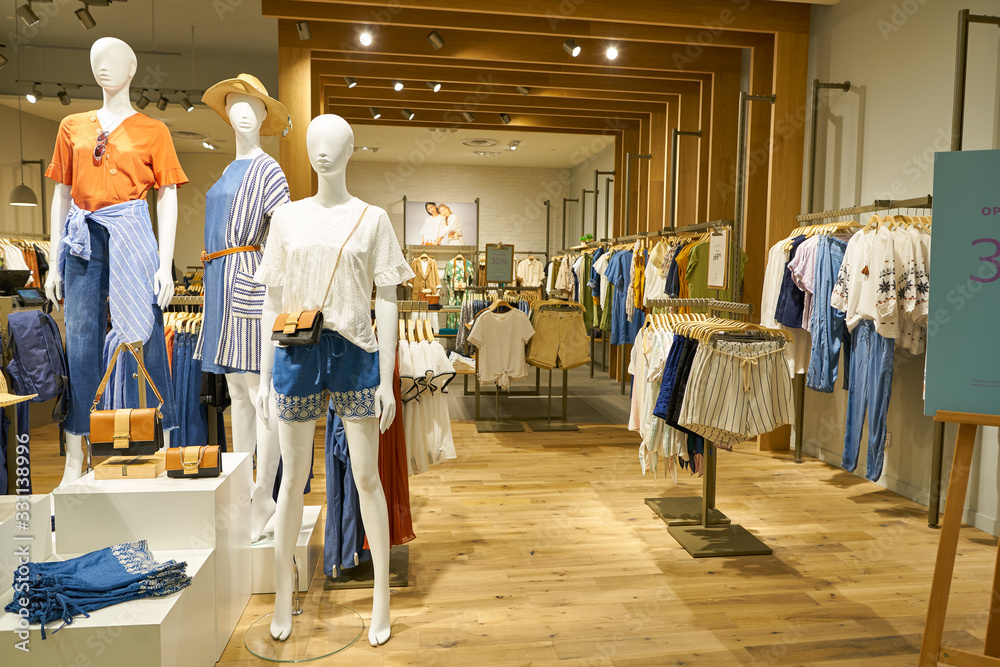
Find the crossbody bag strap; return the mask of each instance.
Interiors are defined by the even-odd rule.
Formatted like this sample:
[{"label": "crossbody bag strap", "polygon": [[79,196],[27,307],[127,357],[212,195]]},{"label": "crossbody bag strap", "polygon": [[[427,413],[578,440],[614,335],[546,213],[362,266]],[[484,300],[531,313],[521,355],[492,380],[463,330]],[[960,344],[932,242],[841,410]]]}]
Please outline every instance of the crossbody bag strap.
[{"label": "crossbody bag strap", "polygon": [[320,311],[325,307],[333,281],[335,275],[344,249],[359,226],[370,206],[366,206],[361,215],[349,234],[347,238],[339,249],[334,268],[324,294],[320,307]]},{"label": "crossbody bag strap", "polygon": [[[133,355],[137,363],[138,368],[144,379],[148,382],[159,402],[157,412],[162,408],[164,401],[156,386],[143,363],[130,345],[123,343],[117,347],[110,360],[108,366],[99,386],[93,403],[91,408],[91,412],[95,412],[105,390],[116,361],[123,347]],[[140,385],[139,390],[143,391],[142,383],[140,378]]]}]

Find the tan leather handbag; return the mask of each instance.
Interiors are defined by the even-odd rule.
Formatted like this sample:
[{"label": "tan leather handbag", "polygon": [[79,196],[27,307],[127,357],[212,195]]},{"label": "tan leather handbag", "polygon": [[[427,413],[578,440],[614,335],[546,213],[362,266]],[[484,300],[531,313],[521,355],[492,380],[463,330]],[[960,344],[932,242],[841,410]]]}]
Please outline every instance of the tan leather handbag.
[{"label": "tan leather handbag", "polygon": [[218,477],[222,471],[220,449],[218,445],[171,447],[166,450],[166,468],[168,477],[175,478],[205,478]]},{"label": "tan leather handbag", "polygon": [[[92,456],[101,456],[146,455],[156,453],[163,445],[162,408],[164,401],[143,363],[129,344],[121,344],[113,354],[96,394],[91,410],[90,419],[90,433],[89,437]],[[144,381],[148,382],[159,402],[156,408],[135,409],[101,410],[97,409],[118,356],[123,348],[129,351],[136,360],[139,372],[139,391],[145,391]]]}]

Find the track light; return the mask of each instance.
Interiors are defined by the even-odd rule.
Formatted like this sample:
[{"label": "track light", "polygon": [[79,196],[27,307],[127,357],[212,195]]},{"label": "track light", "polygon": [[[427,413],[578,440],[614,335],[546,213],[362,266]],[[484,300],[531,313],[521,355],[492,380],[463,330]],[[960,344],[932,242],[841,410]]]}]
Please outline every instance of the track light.
[{"label": "track light", "polygon": [[16,12],[27,26],[32,26],[38,23],[40,20],[36,13],[33,10],[29,2],[17,8]]},{"label": "track light", "polygon": [[618,56],[618,49],[613,45],[609,45],[606,51],[606,55],[607,59],[611,60],[615,60]]},{"label": "track light", "polygon": [[530,88],[522,86],[516,86],[516,91],[524,96],[527,96],[530,92]]},{"label": "track light", "polygon": [[97,25],[95,20],[90,12],[88,7],[84,6],[74,12],[85,29],[92,29]]},{"label": "track light", "polygon": [[416,116],[415,115],[411,110],[407,109],[402,109],[401,114],[404,118],[408,120],[412,120]]},{"label": "track light", "polygon": [[145,89],[143,89],[140,97],[136,102],[136,106],[141,110],[145,109],[150,103],[150,99],[146,95]]},{"label": "track light", "polygon": [[501,119],[504,124],[509,124],[511,121],[511,117],[506,113],[501,113],[500,116]]},{"label": "track light", "polygon": [[440,91],[442,86],[441,82],[432,82],[428,81],[430,82],[426,82],[427,87],[431,89],[435,93]]},{"label": "track light", "polygon": [[461,113],[462,117],[466,120],[465,121],[470,123],[474,121],[476,117],[470,112],[466,111]]},{"label": "track light", "polygon": [[445,42],[436,29],[427,35],[427,39],[435,50],[440,50],[445,44]]},{"label": "track light", "polygon": [[392,85],[393,83],[393,89],[398,92],[399,91],[403,90],[404,86],[403,82],[399,80],[393,80]]},{"label": "track light", "polygon": [[378,108],[374,107],[370,107],[369,109],[370,113],[371,114],[373,119],[378,119],[381,117],[381,113]]},{"label": "track light", "polygon": [[209,141],[205,139],[202,143],[203,147],[209,150],[216,150],[216,146]]},{"label": "track light", "polygon": [[163,111],[167,108],[169,101],[161,92],[161,95],[157,102],[156,106],[158,110]]},{"label": "track light", "polygon": [[577,44],[573,38],[568,38],[570,39],[565,40],[562,46],[565,51],[573,57],[577,57],[581,51],[581,47]]},{"label": "track light", "polygon": [[373,38],[371,32],[366,28],[359,34],[359,39],[360,43],[364,46],[369,46],[373,43]]},{"label": "track light", "polygon": [[70,96],[64,86],[62,89],[56,94],[61,104],[65,106],[70,106],[71,102]]},{"label": "track light", "polygon": [[350,77],[344,77],[344,80],[347,85],[348,89],[353,88],[357,86],[357,82],[354,78]]},{"label": "track light", "polygon": [[306,41],[311,39],[312,37],[310,26],[308,21],[303,20],[296,23],[296,27],[298,34],[299,39],[302,41]]},{"label": "track light", "polygon": [[186,112],[190,113],[194,109],[194,105],[191,103],[187,94],[185,94],[180,101],[181,106],[184,108]]},{"label": "track light", "polygon": [[44,97],[43,93],[38,89],[38,84],[36,83],[32,88],[26,95],[26,99],[32,104],[36,103]]}]

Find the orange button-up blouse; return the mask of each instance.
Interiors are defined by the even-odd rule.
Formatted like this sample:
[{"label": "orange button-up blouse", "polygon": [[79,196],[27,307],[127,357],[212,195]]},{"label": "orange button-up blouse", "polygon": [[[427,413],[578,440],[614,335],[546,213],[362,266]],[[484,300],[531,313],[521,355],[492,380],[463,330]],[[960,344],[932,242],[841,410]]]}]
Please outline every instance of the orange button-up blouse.
[{"label": "orange button-up blouse", "polygon": [[48,177],[71,188],[72,199],[80,209],[93,211],[115,204],[144,198],[151,187],[178,186],[188,182],[179,162],[167,125],[138,112],[124,119],[109,135],[103,160],[93,158],[98,136],[103,131],[95,111],[69,115],[61,121],[52,161],[45,173]]}]

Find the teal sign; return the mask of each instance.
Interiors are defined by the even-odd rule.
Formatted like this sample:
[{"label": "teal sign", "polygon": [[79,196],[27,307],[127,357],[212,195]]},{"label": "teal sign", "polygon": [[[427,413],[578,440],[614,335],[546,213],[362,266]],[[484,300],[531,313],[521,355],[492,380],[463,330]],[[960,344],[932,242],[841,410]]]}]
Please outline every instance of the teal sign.
[{"label": "teal sign", "polygon": [[932,245],[930,272],[930,299],[927,325],[928,335],[925,386],[925,414],[932,416],[940,410],[1000,415],[1000,350],[997,343],[1000,332],[1000,150],[936,153],[934,166]]}]

